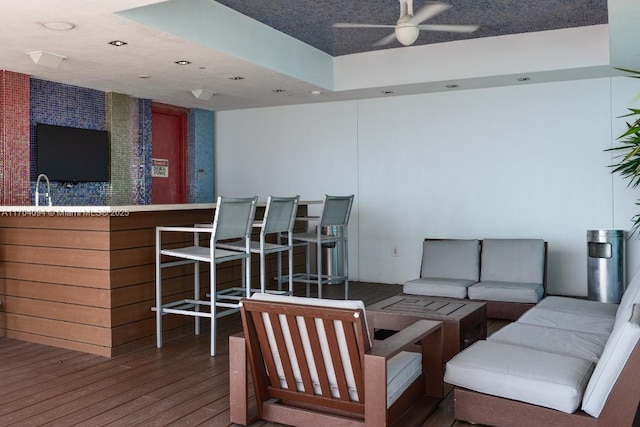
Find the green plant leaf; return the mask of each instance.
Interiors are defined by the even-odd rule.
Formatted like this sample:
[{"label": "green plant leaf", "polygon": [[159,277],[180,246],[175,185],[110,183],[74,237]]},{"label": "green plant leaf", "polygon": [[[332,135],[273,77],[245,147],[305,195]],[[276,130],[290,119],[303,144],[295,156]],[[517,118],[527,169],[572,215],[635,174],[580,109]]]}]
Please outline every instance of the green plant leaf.
[{"label": "green plant leaf", "polygon": [[617,68],[617,66],[615,69],[628,73],[635,74],[635,76],[628,76],[626,77],[636,78],[640,78],[640,71],[633,70],[621,68]]},{"label": "green plant leaf", "polygon": [[[636,119],[631,122],[626,122],[627,130],[620,135],[617,139],[621,144],[604,150],[620,153],[614,157],[620,160],[615,164],[609,166],[612,168],[612,173],[617,173],[629,180],[628,187],[635,188],[640,185],[640,109],[636,108],[628,108],[629,113],[618,118],[631,117]],[[640,213],[632,217],[632,235],[636,234],[640,237]],[[640,78],[640,71],[617,68],[619,70],[633,75],[627,77]],[[640,201],[636,201],[636,206],[640,206]]]}]

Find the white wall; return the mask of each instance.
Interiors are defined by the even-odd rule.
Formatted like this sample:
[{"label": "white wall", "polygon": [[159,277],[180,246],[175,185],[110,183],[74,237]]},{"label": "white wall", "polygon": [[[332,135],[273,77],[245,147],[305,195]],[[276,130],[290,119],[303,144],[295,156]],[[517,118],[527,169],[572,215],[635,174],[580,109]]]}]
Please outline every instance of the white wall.
[{"label": "white wall", "polygon": [[[477,238],[500,237],[539,237],[549,241],[549,292],[573,295],[586,295],[586,229],[629,228],[635,209],[635,193],[625,188],[627,183],[610,174],[611,153],[603,152],[626,125],[614,116],[622,115],[640,89],[638,81],[626,78],[608,78],[350,101],[222,112],[216,113],[216,173],[217,195],[273,195],[300,194],[303,199],[321,199],[324,194],[356,194],[356,204],[350,225],[351,276],[353,280],[398,283],[418,276],[422,241],[426,237]],[[635,261],[637,241],[629,241],[629,270],[635,270],[639,263]],[[398,257],[391,257],[392,248],[398,249]]]}]

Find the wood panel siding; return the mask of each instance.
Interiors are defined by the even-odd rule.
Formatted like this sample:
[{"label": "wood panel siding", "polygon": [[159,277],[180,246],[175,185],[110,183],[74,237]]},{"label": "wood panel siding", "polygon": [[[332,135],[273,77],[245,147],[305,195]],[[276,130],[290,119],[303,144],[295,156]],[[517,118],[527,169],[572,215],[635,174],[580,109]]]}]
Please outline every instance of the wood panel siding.
[{"label": "wood panel siding", "polygon": [[[155,304],[155,226],[190,226],[196,223],[210,223],[214,217],[212,209],[185,209],[179,210],[157,210],[129,212],[123,216],[89,215],[76,212],[26,215],[5,213],[0,215],[0,336],[87,352],[110,357],[145,346],[151,346],[155,341],[155,314],[150,310]],[[193,266],[179,266],[163,269],[163,298],[167,301],[193,296]],[[193,329],[193,318],[184,316],[165,316],[163,326],[168,337],[183,335]],[[219,288],[238,286],[241,278],[240,262],[219,266],[217,273]],[[194,236],[189,233],[171,233],[162,237],[168,246],[190,245]],[[203,296],[208,290],[208,264],[200,263]],[[297,272],[304,270],[304,250],[298,247],[294,258]],[[255,256],[252,261],[252,281],[259,283],[259,261]],[[269,256],[269,277],[276,275],[275,256]],[[208,233],[202,233],[202,244],[208,244]],[[306,215],[306,206],[301,205],[299,214]],[[264,208],[258,208],[257,218],[261,217]]]}]

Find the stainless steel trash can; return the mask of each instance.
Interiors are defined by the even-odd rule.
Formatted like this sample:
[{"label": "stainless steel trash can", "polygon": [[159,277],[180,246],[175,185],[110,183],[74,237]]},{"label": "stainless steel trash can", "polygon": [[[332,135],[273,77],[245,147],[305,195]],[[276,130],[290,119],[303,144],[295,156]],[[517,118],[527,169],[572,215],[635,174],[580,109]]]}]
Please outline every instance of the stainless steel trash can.
[{"label": "stainless steel trash can", "polygon": [[[332,280],[329,284],[341,283],[345,280],[339,278],[344,275],[344,248],[342,242],[335,242],[323,245],[324,252],[323,261],[323,274],[336,277],[336,279]],[[342,236],[342,231],[340,227],[326,227],[324,231],[325,234],[335,236]]]},{"label": "stainless steel trash can", "polygon": [[624,230],[588,230],[587,234],[588,256],[587,264],[588,270],[588,299],[596,301],[611,303],[619,303],[626,287],[625,268],[625,237]]}]

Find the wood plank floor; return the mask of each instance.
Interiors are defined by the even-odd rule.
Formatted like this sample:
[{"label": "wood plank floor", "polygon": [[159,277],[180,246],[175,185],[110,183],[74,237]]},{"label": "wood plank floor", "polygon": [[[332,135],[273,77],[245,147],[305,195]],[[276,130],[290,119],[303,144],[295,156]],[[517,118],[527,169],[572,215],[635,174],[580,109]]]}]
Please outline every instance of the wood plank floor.
[{"label": "wood plank floor", "polygon": [[[0,337],[0,426],[200,426],[229,426],[228,335],[241,331],[239,315],[235,314],[219,320],[218,356],[209,357],[209,335],[190,336],[166,342],[162,349],[146,348],[111,359],[93,355]],[[400,286],[363,283],[351,283],[350,298],[363,300],[369,305],[399,292]],[[469,425],[453,419],[452,398],[450,394],[422,427],[460,427]],[[332,285],[322,288],[327,298],[343,298],[344,292],[342,285]],[[490,332],[503,326],[505,322],[490,322]],[[258,422],[253,426],[272,426],[273,424]],[[304,294],[303,289],[296,289],[296,294]]]}]

